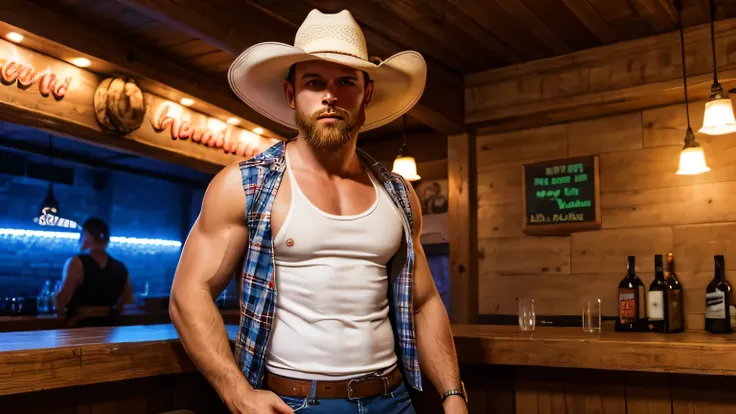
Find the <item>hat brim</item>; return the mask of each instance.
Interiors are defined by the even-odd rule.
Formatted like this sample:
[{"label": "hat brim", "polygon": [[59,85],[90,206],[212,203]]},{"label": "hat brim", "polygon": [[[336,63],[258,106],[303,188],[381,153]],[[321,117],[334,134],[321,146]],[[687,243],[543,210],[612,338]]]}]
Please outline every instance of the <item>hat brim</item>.
[{"label": "hat brim", "polygon": [[244,102],[263,115],[289,128],[297,129],[294,112],[288,104],[283,91],[283,83],[287,76],[289,68],[296,63],[312,60],[321,60],[333,62],[367,72],[375,84],[372,99],[365,111],[366,118],[365,123],[360,129],[364,131],[374,129],[389,123],[409,111],[421,98],[426,82],[427,70],[425,61],[419,53],[411,51],[397,53],[377,65],[371,62],[351,56],[337,53],[307,53],[302,50],[287,44],[275,42],[265,42],[250,47],[235,60],[228,71],[228,79],[232,90]]}]

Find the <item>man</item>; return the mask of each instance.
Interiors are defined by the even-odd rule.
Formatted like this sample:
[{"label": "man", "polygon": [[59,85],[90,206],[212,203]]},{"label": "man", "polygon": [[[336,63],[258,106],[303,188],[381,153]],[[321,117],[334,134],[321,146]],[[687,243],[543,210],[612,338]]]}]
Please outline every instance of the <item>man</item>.
[{"label": "man", "polygon": [[[132,291],[127,270],[124,264],[110,256],[106,250],[109,241],[110,233],[109,228],[103,220],[95,217],[91,217],[84,221],[80,235],[80,249],[82,253],[68,259],[64,266],[61,290],[56,295],[56,309],[58,316],[70,319],[77,316],[77,310],[81,307],[104,307],[121,309],[123,304],[132,302]],[[82,320],[78,326],[104,325],[107,321],[106,315]]]},{"label": "man", "polygon": [[[252,46],[234,61],[229,73],[231,87],[240,98],[262,114],[299,130],[298,137],[274,146],[250,160],[228,166],[215,177],[206,191],[201,212],[184,246],[172,288],[170,313],[187,352],[233,413],[413,413],[407,386],[422,390],[421,371],[444,397],[445,413],[467,413],[448,317],[433,282],[420,244],[421,214],[418,197],[402,177],[391,173],[356,148],[358,131],[379,127],[401,116],[420,99],[426,79],[426,63],[417,52],[402,52],[376,65],[369,61],[362,32],[348,11],[325,15],[314,9],[298,30],[294,46],[270,42]],[[241,321],[232,355],[223,321],[212,301],[237,270],[242,278]]]}]

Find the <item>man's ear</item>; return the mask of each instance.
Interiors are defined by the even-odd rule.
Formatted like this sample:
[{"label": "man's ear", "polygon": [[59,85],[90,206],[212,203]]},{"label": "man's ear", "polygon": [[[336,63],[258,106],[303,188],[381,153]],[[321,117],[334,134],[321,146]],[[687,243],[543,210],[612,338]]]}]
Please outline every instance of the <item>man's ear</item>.
[{"label": "man's ear", "polygon": [[363,103],[363,107],[366,108],[370,102],[371,101],[374,89],[374,83],[375,82],[371,81],[366,85],[365,95],[364,96]]},{"label": "man's ear", "polygon": [[284,83],[284,89],[285,97],[291,109],[295,109],[295,94],[293,85],[287,80],[285,80]]}]

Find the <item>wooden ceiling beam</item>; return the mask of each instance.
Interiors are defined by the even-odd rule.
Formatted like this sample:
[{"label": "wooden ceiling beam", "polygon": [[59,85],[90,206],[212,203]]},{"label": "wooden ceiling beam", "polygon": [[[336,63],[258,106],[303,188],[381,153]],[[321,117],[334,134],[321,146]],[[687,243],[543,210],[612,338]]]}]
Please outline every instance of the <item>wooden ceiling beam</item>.
[{"label": "wooden ceiling beam", "polygon": [[[262,10],[269,7],[268,0],[257,3],[229,0],[216,0],[212,2],[203,2],[195,0],[116,0],[158,19],[162,19],[195,36],[207,40],[232,53],[236,54],[253,44],[263,41],[279,41],[289,44],[293,44],[295,33],[302,21],[295,21],[296,13],[289,16],[279,16],[275,13],[267,13]],[[462,79],[439,65],[428,59],[428,78],[424,96],[408,114],[438,131],[447,134],[454,134],[464,132],[464,95]],[[390,40],[383,38],[378,41],[380,49],[389,53],[403,49]],[[362,26],[370,49],[382,35]],[[252,24],[245,24],[240,17],[245,15]]]},{"label": "wooden ceiling beam", "polygon": [[69,16],[64,16],[26,0],[15,0],[11,2],[0,2],[0,14],[4,22],[76,51],[109,64],[109,69],[138,79],[144,88],[171,99],[170,89],[176,90],[183,96],[188,96],[198,101],[202,101],[242,118],[252,124],[244,127],[260,126],[273,136],[281,138],[290,133],[288,129],[260,114],[243,103],[231,92],[226,82],[214,79],[209,75],[198,73],[183,67],[100,30],[84,26],[75,21]]},{"label": "wooden ceiling beam", "polygon": [[564,5],[604,44],[611,44],[618,41],[618,37],[588,1],[589,0],[563,0]]},{"label": "wooden ceiling beam", "polygon": [[531,11],[519,0],[496,0],[497,4],[508,13],[524,23],[529,30],[537,37],[544,42],[553,50],[558,54],[565,54],[573,51],[563,40],[538,17]]}]

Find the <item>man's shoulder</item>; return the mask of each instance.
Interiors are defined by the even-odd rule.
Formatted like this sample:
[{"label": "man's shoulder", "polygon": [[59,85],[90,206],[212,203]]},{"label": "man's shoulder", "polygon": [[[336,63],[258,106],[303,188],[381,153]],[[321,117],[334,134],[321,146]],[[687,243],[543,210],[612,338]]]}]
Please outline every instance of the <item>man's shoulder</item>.
[{"label": "man's shoulder", "polygon": [[237,162],[239,169],[244,172],[250,169],[257,169],[265,167],[268,168],[278,161],[283,159],[284,153],[285,142],[282,141],[275,144],[268,148],[264,151],[251,158],[243,160]]}]

